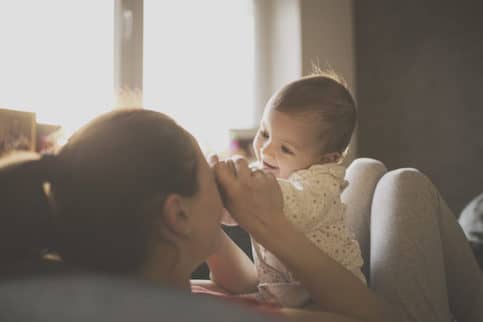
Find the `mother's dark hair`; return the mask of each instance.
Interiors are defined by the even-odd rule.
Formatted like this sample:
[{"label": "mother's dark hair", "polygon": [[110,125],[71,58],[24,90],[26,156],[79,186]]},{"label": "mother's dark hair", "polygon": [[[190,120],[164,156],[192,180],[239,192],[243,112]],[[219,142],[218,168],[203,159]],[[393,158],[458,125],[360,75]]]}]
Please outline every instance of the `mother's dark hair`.
[{"label": "mother's dark hair", "polygon": [[[169,192],[192,197],[197,191],[197,156],[192,137],[168,117],[158,112],[137,109],[116,111],[98,117],[76,133],[56,156],[40,158],[33,156],[12,161],[0,168],[0,256],[7,258],[31,256],[42,249],[54,247],[67,263],[79,267],[117,273],[127,273],[136,271],[146,259],[164,198]],[[50,185],[50,199],[46,198],[43,187],[47,181]]]}]

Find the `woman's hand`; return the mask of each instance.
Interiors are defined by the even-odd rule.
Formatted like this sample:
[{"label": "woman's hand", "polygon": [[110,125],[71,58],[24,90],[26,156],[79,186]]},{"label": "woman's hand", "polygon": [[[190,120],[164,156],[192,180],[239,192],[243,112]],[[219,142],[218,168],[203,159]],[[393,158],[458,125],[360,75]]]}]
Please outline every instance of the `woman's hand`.
[{"label": "woman's hand", "polygon": [[[221,223],[226,226],[238,226],[238,224],[233,218],[227,210],[228,209],[224,208],[221,220]],[[213,154],[209,156],[207,160],[210,167],[213,168],[219,161],[219,157],[215,154]]]},{"label": "woman's hand", "polygon": [[280,188],[275,178],[270,174],[265,173],[260,170],[253,171],[249,169],[247,161],[241,157],[234,160],[219,161],[214,167],[215,175],[224,204],[235,220],[259,242],[268,248],[274,240],[275,236],[280,236],[286,229],[293,229],[292,225],[283,214],[283,201]]}]

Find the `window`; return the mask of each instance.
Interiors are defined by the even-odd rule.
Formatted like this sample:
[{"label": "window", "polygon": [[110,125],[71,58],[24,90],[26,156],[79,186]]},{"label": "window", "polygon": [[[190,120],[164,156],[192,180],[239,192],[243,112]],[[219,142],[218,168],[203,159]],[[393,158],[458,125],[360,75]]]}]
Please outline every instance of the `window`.
[{"label": "window", "polygon": [[144,0],[144,74],[143,97],[145,107],[158,110],[171,116],[196,137],[204,149],[220,151],[226,149],[228,140],[228,129],[253,127],[254,123],[253,91],[254,77],[254,20],[252,0],[227,1],[223,0],[180,0],[174,1]]},{"label": "window", "polygon": [[50,0],[46,1],[30,0],[0,1],[0,107],[21,110],[34,111],[37,115],[37,121],[62,125],[67,133],[75,129],[94,116],[111,108],[113,95],[113,1],[86,0],[80,1]]},{"label": "window", "polygon": [[[234,128],[249,128],[254,126],[254,29],[253,0],[228,1],[224,0],[182,0],[172,1],[144,0],[144,10],[142,20],[144,25],[143,90],[144,106],[170,115],[197,138],[205,150],[225,151],[228,141],[228,130]],[[76,1],[54,0],[43,1],[33,0],[0,1],[0,107],[36,112],[38,122],[62,125],[67,135],[95,116],[114,107],[114,15],[118,13],[114,10],[115,0],[90,0]]]}]

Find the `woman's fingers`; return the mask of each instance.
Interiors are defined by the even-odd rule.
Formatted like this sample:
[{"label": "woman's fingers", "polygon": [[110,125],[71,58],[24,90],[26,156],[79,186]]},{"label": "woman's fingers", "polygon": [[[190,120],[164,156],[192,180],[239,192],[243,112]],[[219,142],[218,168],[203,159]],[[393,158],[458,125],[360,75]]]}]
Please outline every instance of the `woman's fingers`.
[{"label": "woman's fingers", "polygon": [[256,169],[251,171],[251,176],[254,177],[264,177],[265,175],[265,174],[262,170],[258,169]]},{"label": "woman's fingers", "polygon": [[230,159],[223,161],[225,162],[227,166],[229,171],[232,173],[235,178],[237,177],[237,173],[234,161]]},{"label": "woman's fingers", "polygon": [[249,169],[247,160],[243,158],[239,157],[238,157],[234,159],[234,163],[236,168],[237,177],[243,180],[245,180],[249,175],[250,177],[251,170]]},{"label": "woman's fingers", "polygon": [[235,181],[236,177],[233,171],[230,167],[227,162],[223,161],[217,163],[213,168],[213,172],[215,176],[215,180],[224,206],[228,208],[231,203],[231,197],[235,188]]},{"label": "woman's fingers", "polygon": [[222,220],[221,218],[221,223],[226,226],[238,226],[238,224],[233,218],[229,212],[224,208],[223,211]]},{"label": "woman's fingers", "polygon": [[233,195],[233,192],[238,184],[236,174],[236,170],[232,160],[228,160],[226,161],[222,161],[217,163],[214,167],[214,172],[216,181],[225,205],[226,207],[226,203],[229,202],[227,197]]},{"label": "woman's fingers", "polygon": [[230,184],[236,177],[236,173],[234,165],[227,161],[223,161],[218,163],[217,163],[214,168],[216,179],[222,183],[223,184]]},{"label": "woman's fingers", "polygon": [[212,154],[208,156],[207,160],[210,167],[212,167],[219,162],[219,158],[217,154]]},{"label": "woman's fingers", "polygon": [[219,161],[214,168],[215,177],[225,206],[236,221],[246,229],[253,232],[264,230],[267,223],[276,220],[282,212],[283,206],[280,189],[276,180],[273,175],[267,174],[260,170],[252,171],[249,167],[247,160],[242,158],[237,158],[233,160]]},{"label": "woman's fingers", "polygon": [[280,190],[280,188],[276,178],[272,173],[269,173],[263,172],[264,174],[264,178],[268,181],[271,186],[275,188],[275,190]]}]

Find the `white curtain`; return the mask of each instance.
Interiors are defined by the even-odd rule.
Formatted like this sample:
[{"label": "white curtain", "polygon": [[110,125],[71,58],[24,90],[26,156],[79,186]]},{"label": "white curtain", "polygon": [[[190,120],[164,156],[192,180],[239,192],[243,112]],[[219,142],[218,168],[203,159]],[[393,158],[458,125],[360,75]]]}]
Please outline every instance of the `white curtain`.
[{"label": "white curtain", "polygon": [[255,125],[253,92],[254,84],[254,17],[252,0],[238,0],[234,1],[218,0],[182,0],[172,1],[144,0],[144,74],[143,97],[145,107],[161,111],[171,116],[192,133],[198,139],[205,151],[218,151],[226,149],[228,140],[228,130],[232,128],[250,128]]},{"label": "white curtain", "polygon": [[62,125],[69,133],[97,114],[112,108],[113,86],[113,1],[87,0],[77,1],[55,0],[40,1],[36,0],[17,0],[13,1],[0,1],[0,108],[8,108],[36,112],[38,121]]}]

